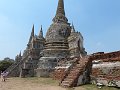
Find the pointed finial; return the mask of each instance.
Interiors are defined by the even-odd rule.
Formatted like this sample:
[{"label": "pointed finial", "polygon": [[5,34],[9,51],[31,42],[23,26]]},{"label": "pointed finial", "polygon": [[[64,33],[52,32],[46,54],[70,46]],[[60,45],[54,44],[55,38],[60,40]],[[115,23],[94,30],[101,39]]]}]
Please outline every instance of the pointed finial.
[{"label": "pointed finial", "polygon": [[29,44],[34,36],[34,23],[32,29],[32,30],[29,40],[28,44]]},{"label": "pointed finial", "polygon": [[43,37],[43,35],[42,24],[41,27],[39,34],[39,37]]},{"label": "pointed finial", "polygon": [[41,32],[42,30],[42,24],[41,26]]},{"label": "pointed finial", "polygon": [[33,25],[31,35],[33,38],[34,36],[34,23]]},{"label": "pointed finial", "polygon": [[73,23],[72,21],[71,32],[75,32],[75,29]]},{"label": "pointed finial", "polygon": [[59,0],[57,10],[56,14],[61,14],[65,15],[64,5],[64,1],[63,0]]},{"label": "pointed finial", "polygon": [[64,4],[64,0],[59,0],[57,9],[55,17],[53,18],[53,22],[62,23],[60,22],[68,23],[68,20],[65,16]]},{"label": "pointed finial", "polygon": [[19,56],[21,56],[21,52],[20,50]]}]

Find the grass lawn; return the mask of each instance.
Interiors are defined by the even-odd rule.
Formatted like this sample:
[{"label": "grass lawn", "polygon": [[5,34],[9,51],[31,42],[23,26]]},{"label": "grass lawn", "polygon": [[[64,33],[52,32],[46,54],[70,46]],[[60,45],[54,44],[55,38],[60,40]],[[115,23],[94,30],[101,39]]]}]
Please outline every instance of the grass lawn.
[{"label": "grass lawn", "polygon": [[42,78],[33,77],[29,78],[17,78],[20,79],[27,81],[28,81],[35,84],[35,83],[38,84],[50,85],[54,86],[58,86],[59,85],[59,81],[55,80],[54,80],[51,78]]},{"label": "grass lawn", "polygon": [[[55,80],[54,80],[51,78],[39,78],[35,77],[33,78],[23,78],[23,80],[25,80],[29,81],[33,83],[37,83],[47,85],[58,86],[59,85],[59,81]],[[72,88],[66,88],[66,90],[80,90],[81,88],[85,90],[120,90],[120,89],[110,87],[106,87],[104,86],[103,88],[99,89],[95,86],[97,85],[93,85],[89,84],[91,85],[85,85]]]},{"label": "grass lawn", "polygon": [[[120,90],[120,89],[109,87],[107,87],[105,86],[100,89],[97,89],[99,88],[95,85],[83,85],[82,87],[86,89],[84,90]],[[77,89],[75,90],[81,90],[79,88],[81,87],[77,87]]]},{"label": "grass lawn", "polygon": [[82,90],[120,90],[120,89],[109,87],[104,87],[100,89],[98,88],[94,85],[82,85],[84,86],[80,86],[71,88],[65,89],[68,90],[81,90],[82,87]]}]

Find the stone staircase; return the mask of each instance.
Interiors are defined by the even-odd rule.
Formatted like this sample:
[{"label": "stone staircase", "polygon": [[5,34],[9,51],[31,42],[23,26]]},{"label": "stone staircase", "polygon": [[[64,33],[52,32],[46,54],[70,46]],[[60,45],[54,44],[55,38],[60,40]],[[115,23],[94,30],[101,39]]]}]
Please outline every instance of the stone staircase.
[{"label": "stone staircase", "polygon": [[[82,83],[79,84],[84,84],[88,82],[88,80],[85,80],[89,78],[90,77],[86,75],[89,74],[90,72],[91,71],[86,69],[90,67],[88,66],[92,64],[89,64],[92,62],[90,61],[88,56],[87,56],[83,58],[78,61],[72,68],[68,74],[68,75],[65,76],[64,79],[63,78],[60,84],[61,86],[66,87],[73,87],[78,85],[78,80],[80,76],[84,76],[81,78]],[[86,71],[86,74],[85,73]]]},{"label": "stone staircase", "polygon": [[10,67],[5,70],[5,72],[8,72],[8,75],[6,76],[19,76],[19,72],[18,74],[19,70],[18,72],[19,65],[20,65],[27,59],[27,55],[26,57],[22,58],[23,59],[18,62],[16,62],[10,66]]}]

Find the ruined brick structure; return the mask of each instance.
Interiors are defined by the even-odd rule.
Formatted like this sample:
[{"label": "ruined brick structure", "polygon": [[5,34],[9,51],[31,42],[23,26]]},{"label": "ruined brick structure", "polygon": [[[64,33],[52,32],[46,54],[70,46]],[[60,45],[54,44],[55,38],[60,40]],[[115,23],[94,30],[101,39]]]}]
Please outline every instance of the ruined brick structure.
[{"label": "ruined brick structure", "polygon": [[[45,77],[49,77],[50,74],[55,68],[58,64],[58,62],[65,59],[65,58],[76,57],[82,57],[86,55],[87,54],[84,47],[83,46],[83,37],[80,32],[75,31],[74,25],[69,23],[67,18],[65,15],[64,5],[64,1],[63,0],[59,0],[57,9],[55,17],[53,18],[53,22],[48,29],[45,37],[43,37],[42,26],[39,35],[35,35],[34,32],[34,24],[33,26],[29,41],[26,48],[23,53],[23,54],[20,59],[16,58],[16,63],[6,70],[7,71],[8,71],[10,76],[19,76],[23,77],[32,76],[36,76],[41,77],[41,76]],[[17,70],[17,74],[13,73]]]},{"label": "ruined brick structure", "polygon": [[104,62],[109,62],[120,61],[120,51],[118,51],[114,52],[106,53],[102,52],[94,53],[91,55],[91,59],[94,60],[100,60]]},{"label": "ruined brick structure", "polygon": [[[89,74],[91,73],[91,78],[92,76],[91,80],[92,84],[94,81],[94,84],[100,82],[98,83],[103,83],[105,85],[109,85],[110,82],[114,81],[119,88],[120,86],[120,51],[115,52],[107,53],[102,52],[94,53],[88,56],[89,58],[86,59],[85,57],[79,58],[75,58],[74,56],[74,59],[65,60],[65,62],[58,62],[61,64],[57,66],[56,69],[51,77],[54,79],[60,80],[61,81],[60,85],[67,87],[69,87],[85,84],[86,82],[87,84],[89,80],[90,82]],[[85,70],[84,66],[85,67],[90,69],[87,69],[87,75],[89,76],[84,75]],[[85,79],[81,76],[87,77]],[[83,84],[84,80],[86,81],[85,83],[84,82]],[[78,80],[78,76],[80,77]],[[79,72],[79,76],[78,74]],[[87,79],[88,77],[89,79]],[[81,67],[83,68],[80,68]]]},{"label": "ruined brick structure", "polygon": [[[33,25],[31,34],[26,48],[23,53],[23,55],[20,54],[16,56],[16,62],[5,71],[9,72],[8,76],[14,76],[27,77],[31,76],[44,77],[48,77],[50,76],[55,79],[59,79],[61,81],[60,84],[61,86],[70,87],[71,87],[88,83],[90,83],[90,74],[92,69],[92,73],[91,75],[96,78],[94,79],[100,78],[108,80],[120,80],[120,51],[116,52],[108,53],[101,52],[92,54],[93,55],[87,55],[87,53],[83,45],[83,41],[84,41],[83,37],[80,32],[76,31],[73,24],[71,25],[68,21],[67,17],[65,15],[64,5],[64,1],[63,0],[59,0],[57,9],[55,17],[53,18],[53,22],[48,29],[45,37],[43,36],[42,25],[39,34],[37,35],[34,34],[34,25]],[[93,69],[92,66],[92,61],[93,63]]]},{"label": "ruined brick structure", "polygon": [[83,39],[82,35],[78,32],[76,32],[73,25],[71,26],[69,22],[68,24],[68,20],[65,15],[64,4],[63,0],[59,0],[57,9],[55,17],[53,18],[53,22],[50,26],[47,32],[45,39],[45,46],[43,52],[43,56],[39,59],[38,68],[36,69],[37,73],[37,76],[47,76],[45,77],[49,76],[49,73],[53,71],[55,68],[56,65],[57,67],[58,62],[64,58],[72,57],[76,57],[85,56],[86,54],[85,50],[83,46]]},{"label": "ruined brick structure", "polygon": [[120,87],[120,51],[118,51],[116,52],[107,53],[101,52],[92,54],[90,57],[91,58],[93,62],[92,73],[91,75],[96,82],[101,82],[105,85],[108,85],[109,82],[114,81],[115,81],[118,86]]},{"label": "ruined brick structure", "polygon": [[40,34],[36,35],[34,33],[34,25],[33,25],[31,34],[29,40],[29,41],[26,48],[23,53],[23,54],[22,56],[20,52],[20,54],[16,56],[15,60],[16,62],[5,71],[9,72],[9,76],[18,76],[22,77],[29,76],[35,76],[35,70],[38,66],[39,59],[42,55],[42,51],[44,48],[44,46],[45,40],[43,36],[42,25],[39,33]]},{"label": "ruined brick structure", "polygon": [[59,80],[60,82],[59,84],[64,87],[73,87],[81,85],[90,83],[91,77],[90,79],[90,75],[92,67],[92,61],[93,60],[89,59],[89,56],[85,56],[81,58],[75,58],[68,61],[64,62],[64,64],[62,64],[56,67],[56,69],[53,73],[52,78],[55,79]]}]

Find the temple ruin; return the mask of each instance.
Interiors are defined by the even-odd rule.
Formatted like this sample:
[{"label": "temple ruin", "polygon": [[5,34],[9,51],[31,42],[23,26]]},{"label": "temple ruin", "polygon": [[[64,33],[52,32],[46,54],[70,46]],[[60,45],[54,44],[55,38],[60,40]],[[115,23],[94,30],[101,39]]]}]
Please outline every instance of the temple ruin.
[{"label": "temple ruin", "polygon": [[[84,40],[82,35],[80,32],[76,31],[74,25],[69,23],[67,18],[65,15],[64,4],[64,0],[58,0],[58,5],[55,17],[53,18],[53,22],[48,29],[45,38],[43,35],[43,30],[42,25],[38,35],[35,35],[34,30],[34,25],[33,25],[31,34],[26,48],[23,53],[23,55],[20,54],[16,56],[15,60],[16,62],[5,71],[7,71],[9,76],[20,77],[30,77],[34,76],[41,77],[51,77],[60,81],[59,85],[63,86],[64,87],[72,87],[89,83],[93,80],[97,80],[95,81],[97,82],[101,81],[97,79],[102,79],[110,81],[111,80],[116,80],[120,81],[120,51],[116,52],[108,53],[101,52],[92,54],[91,55],[87,55],[87,51],[86,53],[83,43]],[[106,72],[104,68],[108,68]],[[110,70],[109,66],[110,67],[112,68]]]}]

